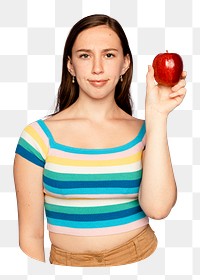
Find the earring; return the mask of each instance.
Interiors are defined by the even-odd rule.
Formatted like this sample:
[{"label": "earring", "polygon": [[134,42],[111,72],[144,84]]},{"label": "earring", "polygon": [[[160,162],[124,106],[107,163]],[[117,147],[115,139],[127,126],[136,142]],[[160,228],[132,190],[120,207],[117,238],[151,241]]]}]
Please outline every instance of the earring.
[{"label": "earring", "polygon": [[72,83],[75,83],[75,76],[72,76]]},{"label": "earring", "polygon": [[120,75],[120,81],[123,82],[123,77],[124,76]]}]

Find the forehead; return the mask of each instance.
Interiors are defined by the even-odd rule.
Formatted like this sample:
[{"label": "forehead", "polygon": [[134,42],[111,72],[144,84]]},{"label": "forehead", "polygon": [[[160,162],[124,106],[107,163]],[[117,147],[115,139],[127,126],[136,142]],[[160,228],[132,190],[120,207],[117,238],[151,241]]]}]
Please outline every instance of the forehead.
[{"label": "forehead", "polygon": [[93,27],[85,30],[80,33],[79,34],[76,39],[74,44],[73,49],[79,48],[83,48],[92,49],[97,47],[108,48],[114,47],[117,48],[122,48],[121,45],[120,39],[117,34],[117,33],[113,31],[110,27],[102,25],[102,26]]}]

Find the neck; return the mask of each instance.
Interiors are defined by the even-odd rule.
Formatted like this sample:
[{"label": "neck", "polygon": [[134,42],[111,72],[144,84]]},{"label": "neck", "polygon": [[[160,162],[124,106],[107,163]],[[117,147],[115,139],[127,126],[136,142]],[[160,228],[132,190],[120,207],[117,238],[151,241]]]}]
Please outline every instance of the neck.
[{"label": "neck", "polygon": [[98,99],[94,99],[86,97],[84,97],[80,95],[76,102],[69,107],[72,115],[73,114],[76,118],[84,118],[92,121],[93,122],[100,123],[104,121],[119,117],[121,109],[118,107],[115,101],[113,95],[111,98],[110,96],[106,98]]}]

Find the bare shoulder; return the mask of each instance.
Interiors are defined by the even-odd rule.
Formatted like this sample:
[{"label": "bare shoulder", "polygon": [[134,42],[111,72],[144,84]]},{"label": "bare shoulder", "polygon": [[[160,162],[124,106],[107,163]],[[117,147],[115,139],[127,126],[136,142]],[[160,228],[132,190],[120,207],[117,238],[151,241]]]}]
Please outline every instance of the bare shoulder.
[{"label": "bare shoulder", "polygon": [[67,124],[68,122],[70,126],[70,122],[71,124],[73,119],[74,120],[70,115],[71,114],[63,114],[63,112],[60,112],[43,120],[49,127],[50,128],[55,128],[55,127],[59,129],[60,128],[62,128],[62,126]]},{"label": "bare shoulder", "polygon": [[127,125],[130,125],[132,129],[134,126],[135,130],[139,130],[143,124],[144,122],[144,120],[142,119],[137,118],[132,116],[131,116],[126,119]]},{"label": "bare shoulder", "polygon": [[132,122],[136,125],[141,126],[144,122],[144,120],[142,119],[137,118],[133,117],[132,118]]},{"label": "bare shoulder", "polygon": [[[55,115],[49,116],[43,120],[47,123],[52,122],[55,122],[60,121],[64,119],[62,112],[56,114]],[[66,118],[66,113],[65,115],[65,120]]]},{"label": "bare shoulder", "polygon": [[[74,139],[79,138],[82,133],[88,131],[88,123],[84,119],[80,119],[65,111],[63,115],[63,112],[60,112],[43,120],[51,132],[57,142],[68,145],[72,145],[72,142],[74,142]],[[67,144],[66,141],[66,134],[67,136]]]}]

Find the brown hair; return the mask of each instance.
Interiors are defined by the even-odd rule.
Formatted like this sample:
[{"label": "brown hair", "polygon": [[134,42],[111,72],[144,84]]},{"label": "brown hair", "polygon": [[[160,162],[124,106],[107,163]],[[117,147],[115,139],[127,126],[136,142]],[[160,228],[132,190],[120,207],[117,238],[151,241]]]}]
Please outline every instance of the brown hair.
[{"label": "brown hair", "polygon": [[57,114],[71,105],[76,101],[79,95],[79,87],[78,82],[72,83],[72,78],[67,68],[68,57],[71,57],[72,53],[72,48],[77,37],[83,30],[102,25],[106,25],[116,32],[121,42],[124,56],[129,55],[130,59],[130,64],[129,68],[123,76],[123,82],[119,81],[116,86],[115,91],[115,100],[117,105],[123,110],[132,116],[132,111],[133,103],[130,92],[130,87],[132,79],[133,67],[133,61],[131,51],[129,47],[128,41],[124,31],[121,25],[114,19],[106,15],[100,14],[95,14],[83,18],[74,25],[70,31],[65,44],[63,58],[61,83],[58,90],[57,101],[55,109],[53,115]]}]

